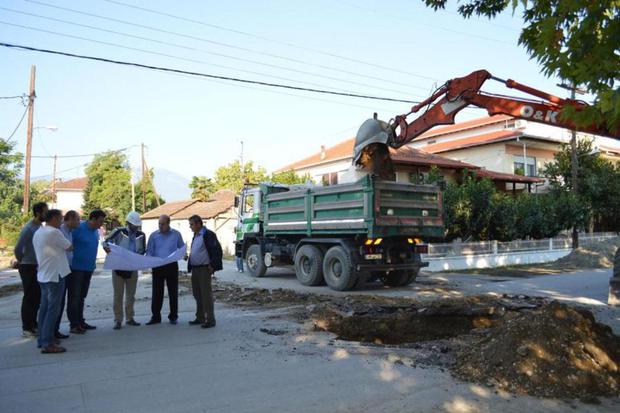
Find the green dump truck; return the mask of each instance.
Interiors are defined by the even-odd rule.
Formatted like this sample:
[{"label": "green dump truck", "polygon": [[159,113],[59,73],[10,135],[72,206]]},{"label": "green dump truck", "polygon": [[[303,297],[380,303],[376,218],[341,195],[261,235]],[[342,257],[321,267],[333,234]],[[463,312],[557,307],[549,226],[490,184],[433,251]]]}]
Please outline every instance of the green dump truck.
[{"label": "green dump truck", "polygon": [[251,276],[263,277],[271,266],[294,265],[297,278],[303,285],[320,285],[324,283],[336,290],[350,290],[370,280],[381,279],[386,286],[404,286],[414,281],[420,268],[429,265],[421,261],[420,254],[427,253],[427,246],[422,240],[442,237],[443,231],[441,193],[436,186],[389,182],[368,176],[354,183],[329,186],[316,186],[264,184],[244,188],[236,200],[239,211],[239,222],[237,227],[236,256],[244,259]]}]

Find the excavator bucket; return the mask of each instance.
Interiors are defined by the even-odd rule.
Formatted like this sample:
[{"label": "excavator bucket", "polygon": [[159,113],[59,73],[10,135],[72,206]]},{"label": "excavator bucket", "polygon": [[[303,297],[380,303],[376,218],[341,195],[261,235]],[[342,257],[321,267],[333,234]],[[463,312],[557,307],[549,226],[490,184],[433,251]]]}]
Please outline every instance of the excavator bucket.
[{"label": "excavator bucket", "polygon": [[367,173],[389,180],[393,180],[395,176],[389,150],[389,143],[393,141],[393,131],[389,124],[374,118],[365,121],[361,126],[357,133],[354,147],[353,162],[354,165]]}]

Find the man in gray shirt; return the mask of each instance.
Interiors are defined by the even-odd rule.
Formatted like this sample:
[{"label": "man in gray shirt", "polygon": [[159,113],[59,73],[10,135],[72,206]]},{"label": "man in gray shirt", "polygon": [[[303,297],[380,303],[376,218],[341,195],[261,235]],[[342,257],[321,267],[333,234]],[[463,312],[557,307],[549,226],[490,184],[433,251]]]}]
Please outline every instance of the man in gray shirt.
[{"label": "man in gray shirt", "polygon": [[47,203],[40,202],[33,205],[32,209],[34,217],[22,229],[14,249],[14,253],[18,263],[18,269],[22,283],[23,291],[23,295],[21,308],[22,328],[24,337],[31,338],[36,337],[37,331],[37,314],[40,302],[40,288],[37,278],[37,260],[32,240],[35,232],[41,227],[48,209]]}]

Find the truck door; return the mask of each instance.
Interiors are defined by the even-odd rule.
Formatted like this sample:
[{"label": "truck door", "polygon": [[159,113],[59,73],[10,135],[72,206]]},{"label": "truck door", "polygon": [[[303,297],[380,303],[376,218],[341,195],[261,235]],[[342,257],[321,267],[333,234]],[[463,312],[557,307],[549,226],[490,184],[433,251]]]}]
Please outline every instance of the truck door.
[{"label": "truck door", "polygon": [[240,218],[238,228],[238,239],[243,239],[246,234],[254,234],[258,235],[260,232],[260,223],[261,191],[257,188],[252,188],[250,189],[246,189],[242,192],[242,196],[240,201],[239,212]]}]

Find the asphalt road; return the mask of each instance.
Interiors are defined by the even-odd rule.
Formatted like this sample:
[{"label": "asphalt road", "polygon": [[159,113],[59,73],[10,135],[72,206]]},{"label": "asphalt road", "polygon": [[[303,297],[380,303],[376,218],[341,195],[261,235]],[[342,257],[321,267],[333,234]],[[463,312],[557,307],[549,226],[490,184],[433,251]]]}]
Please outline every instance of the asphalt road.
[{"label": "asphalt road", "polygon": [[[110,273],[104,272],[94,277],[86,311],[87,319],[98,326],[97,330],[66,340],[67,353],[60,355],[42,355],[37,351],[35,341],[20,338],[19,294],[0,299],[0,412],[274,412],[498,412],[563,412],[573,410],[587,412],[614,412],[620,409],[620,399],[603,400],[601,405],[509,395],[486,387],[457,381],[439,368],[414,368],[398,363],[399,358],[414,350],[369,346],[335,340],[332,334],[319,332],[280,316],[281,310],[248,310],[217,305],[217,328],[206,330],[186,324],[193,316],[194,302],[188,293],[180,298],[180,325],[161,324],[154,326],[126,327],[119,331],[112,330]],[[614,311],[602,303],[609,273],[603,271],[508,281],[480,276],[438,274],[424,277],[413,287],[389,290],[376,285],[355,293],[394,294],[433,298],[447,294],[468,294],[477,292],[540,293],[597,307],[612,320]],[[271,277],[257,280],[228,268],[217,276],[222,279],[265,288],[293,287],[304,290],[287,271],[273,271]],[[150,275],[140,278],[136,304],[137,320],[147,321],[150,314]],[[277,336],[260,332],[261,328],[275,329],[285,333]],[[311,291],[333,293],[324,286]]]}]

